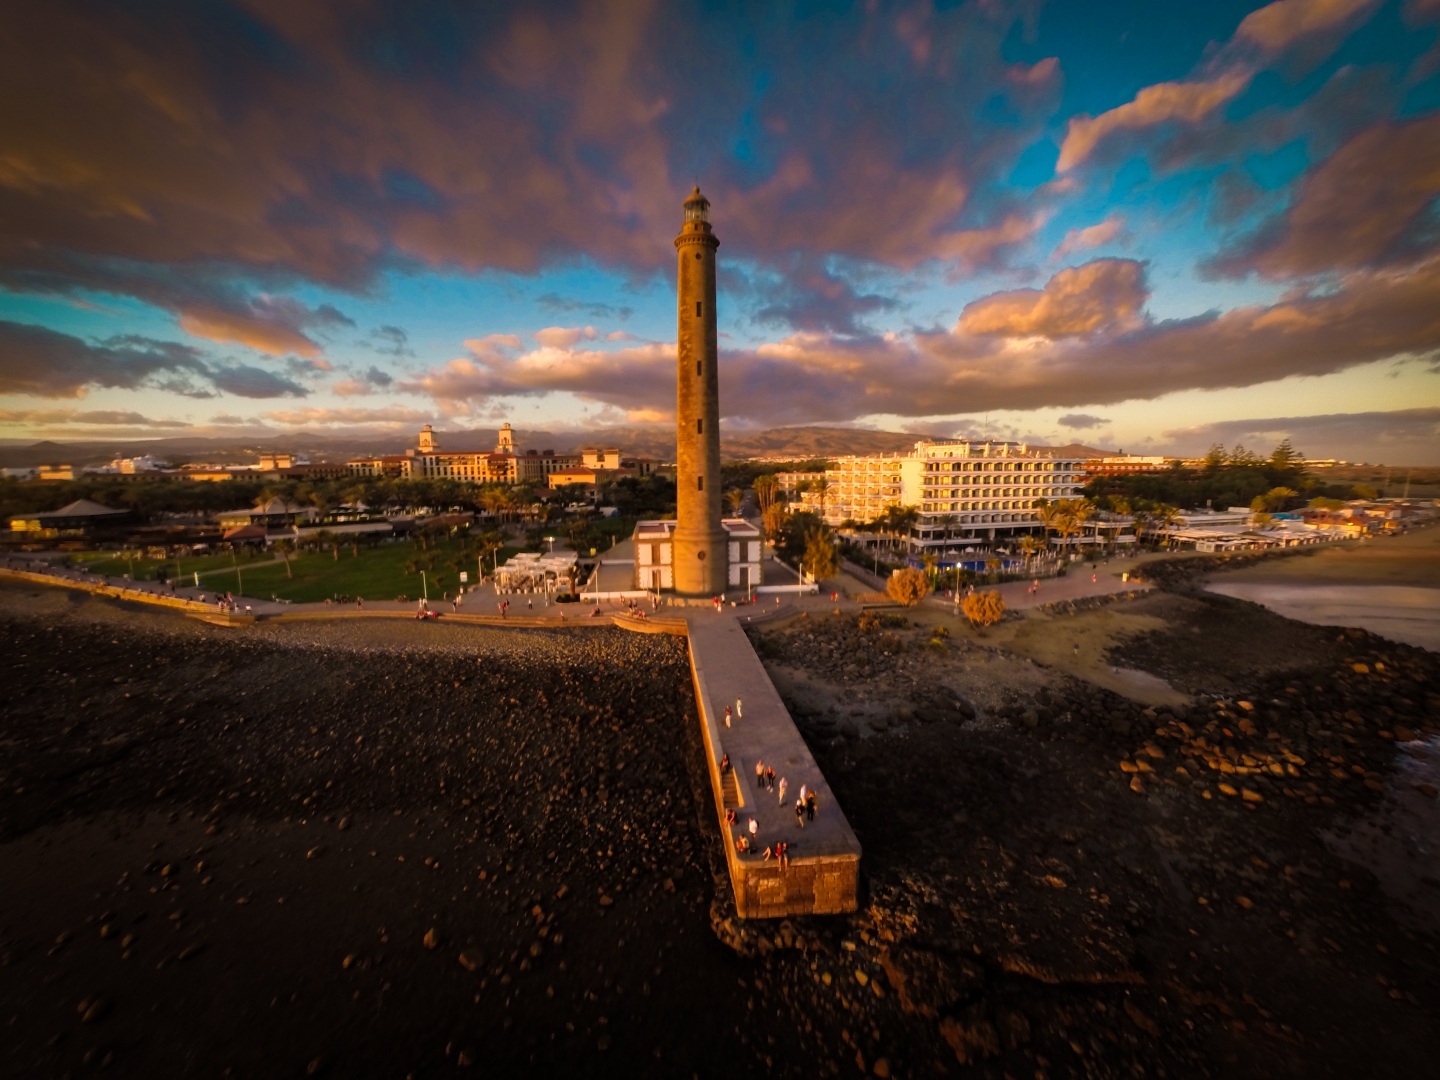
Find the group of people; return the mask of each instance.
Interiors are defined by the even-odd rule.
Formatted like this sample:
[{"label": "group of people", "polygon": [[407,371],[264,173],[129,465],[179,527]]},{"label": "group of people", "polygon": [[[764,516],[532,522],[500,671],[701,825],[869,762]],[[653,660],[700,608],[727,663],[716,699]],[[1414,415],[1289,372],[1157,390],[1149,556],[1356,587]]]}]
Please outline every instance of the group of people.
[{"label": "group of people", "polygon": [[[756,784],[762,790],[776,792],[779,805],[784,806],[787,783],[785,777],[777,777],[775,770],[765,765],[762,760],[757,760],[755,767]],[[797,827],[802,828],[808,823],[815,820],[817,809],[817,800],[814,792],[803,784],[794,805]],[[758,823],[752,815],[744,831],[735,841],[736,851],[743,854],[754,850],[757,842]],[[765,858],[774,857],[782,860],[782,868],[788,866],[788,843],[765,848]],[[723,753],[719,765],[722,776],[733,768],[728,752]],[[738,820],[734,809],[727,809],[725,818],[728,825],[734,826]]]},{"label": "group of people", "polygon": [[[215,601],[218,610],[225,613],[237,613],[240,609],[240,605],[235,599],[232,593],[227,592],[216,596]],[[247,604],[243,607],[247,614],[251,612],[251,606]],[[200,602],[204,603],[204,594],[200,594]]]}]

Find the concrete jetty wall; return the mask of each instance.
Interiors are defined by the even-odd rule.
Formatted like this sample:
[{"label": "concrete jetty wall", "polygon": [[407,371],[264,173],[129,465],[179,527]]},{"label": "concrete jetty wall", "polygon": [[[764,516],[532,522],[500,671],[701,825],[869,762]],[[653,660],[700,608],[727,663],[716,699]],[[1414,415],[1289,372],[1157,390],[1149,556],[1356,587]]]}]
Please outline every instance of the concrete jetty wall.
[{"label": "concrete jetty wall", "polygon": [[[739,917],[762,918],[855,911],[861,848],[828,784],[735,617],[697,614],[688,620],[691,665],[713,793]],[[759,759],[790,781],[784,801],[759,785],[753,769]],[[799,826],[792,805],[803,784],[818,797],[817,820]],[[762,851],[780,841],[791,844],[788,869],[782,871],[775,859],[765,860]],[[759,825],[754,850],[741,854],[733,840],[748,833],[748,823],[753,817]],[[725,727],[724,712],[737,698],[743,702],[742,714]],[[718,765],[726,753],[731,757],[731,773],[722,774]],[[738,820],[733,828],[726,820],[726,809],[734,809]]]}]

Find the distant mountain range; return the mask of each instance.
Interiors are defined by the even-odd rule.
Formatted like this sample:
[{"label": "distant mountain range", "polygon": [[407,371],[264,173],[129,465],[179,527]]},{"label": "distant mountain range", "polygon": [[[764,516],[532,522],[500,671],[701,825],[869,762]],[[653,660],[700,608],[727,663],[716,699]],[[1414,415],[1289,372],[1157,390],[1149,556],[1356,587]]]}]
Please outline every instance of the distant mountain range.
[{"label": "distant mountain range", "polygon": [[[315,461],[336,461],[358,456],[402,453],[415,444],[414,435],[350,437],[320,433],[298,432],[258,438],[212,438],[184,436],[126,441],[26,442],[12,439],[0,440],[0,467],[31,467],[43,464],[93,465],[121,457],[149,456],[173,462],[252,463],[261,452],[288,451]],[[947,439],[947,435],[848,428],[809,426],[721,434],[722,452],[729,459],[762,457],[798,460],[854,454],[891,453],[910,449],[918,439]],[[667,461],[675,460],[674,430],[653,426],[599,428],[583,432],[569,431],[515,430],[516,445],[524,449],[571,451],[587,445],[615,446],[627,453]],[[493,430],[470,430],[462,432],[436,432],[437,442],[443,451],[483,451],[493,449],[499,433]],[[1058,452],[1094,456],[1113,453],[1076,444],[1055,448]]]}]

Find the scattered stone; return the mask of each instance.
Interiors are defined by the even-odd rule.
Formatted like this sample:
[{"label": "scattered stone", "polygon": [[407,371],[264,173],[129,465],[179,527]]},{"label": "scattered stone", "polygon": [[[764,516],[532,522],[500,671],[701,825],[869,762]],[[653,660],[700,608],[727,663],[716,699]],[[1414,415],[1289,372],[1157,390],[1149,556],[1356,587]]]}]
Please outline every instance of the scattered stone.
[{"label": "scattered stone", "polygon": [[459,955],[459,962],[467,971],[474,972],[480,969],[484,963],[483,954],[477,949],[469,948],[462,951]]},{"label": "scattered stone", "polygon": [[1124,1002],[1124,1009],[1134,1024],[1149,1035],[1159,1037],[1160,1029],[1156,1022],[1144,1014],[1134,1002],[1127,997]]},{"label": "scattered stone", "polygon": [[424,947],[431,950],[435,949],[439,944],[439,937],[436,929],[432,927],[425,934],[422,940]]},{"label": "scattered stone", "polygon": [[83,1023],[94,1023],[104,1018],[110,1011],[112,1007],[110,1000],[102,996],[80,1002],[79,1011]]}]

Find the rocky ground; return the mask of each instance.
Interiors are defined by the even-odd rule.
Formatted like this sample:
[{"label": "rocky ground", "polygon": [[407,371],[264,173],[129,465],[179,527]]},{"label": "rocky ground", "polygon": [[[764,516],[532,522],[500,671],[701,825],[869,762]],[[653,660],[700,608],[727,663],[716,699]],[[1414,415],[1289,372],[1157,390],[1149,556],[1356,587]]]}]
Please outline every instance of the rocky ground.
[{"label": "rocky ground", "polygon": [[1399,907],[1386,878],[1334,854],[1365,830],[1404,845],[1392,800],[1429,812],[1423,743],[1395,741],[1435,729],[1440,670],[1432,654],[1282,620],[1252,606],[1192,592],[1179,576],[1125,625],[1151,628],[1116,642],[1114,661],[1162,675],[1189,695],[1186,705],[1147,707],[959,630],[937,637],[930,620],[818,616],[762,632],[756,641],[865,847],[863,908],[853,916],[738,924],[731,918],[682,642],[609,630],[514,632],[407,622],[315,623],[227,630],[55,590],[0,587],[0,859],[0,1055],[8,1075],[610,1075],[1342,1076],[1425,1073],[1440,1046],[1433,886]]},{"label": "rocky ground", "polygon": [[[1123,604],[1163,627],[1113,646],[1110,661],[1163,676],[1190,696],[1186,705],[1149,708],[966,635],[934,636],[945,620],[926,613],[863,628],[854,618],[816,616],[754,635],[864,847],[869,892],[857,954],[910,1015],[926,1018],[950,1051],[910,1067],[937,1072],[968,1062],[982,1075],[1348,1076],[1426,1072],[1440,1044],[1435,1019],[1440,999],[1440,882],[1434,849],[1440,725],[1440,664],[1435,655],[1368,636],[1293,623],[1250,605],[1191,591],[1205,567],[1156,573],[1171,590]],[[1341,857],[1353,832],[1390,841],[1390,863],[1370,869]]]}]

